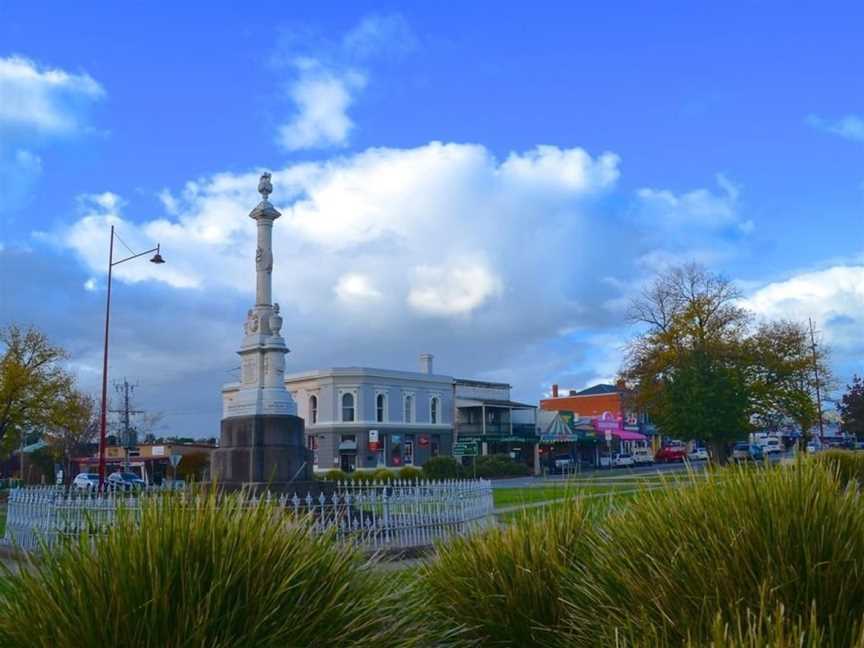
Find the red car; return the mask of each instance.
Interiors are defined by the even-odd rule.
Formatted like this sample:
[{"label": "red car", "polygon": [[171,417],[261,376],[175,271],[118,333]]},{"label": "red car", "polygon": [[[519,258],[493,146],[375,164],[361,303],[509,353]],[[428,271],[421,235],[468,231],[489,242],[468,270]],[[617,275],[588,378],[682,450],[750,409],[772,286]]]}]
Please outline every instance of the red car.
[{"label": "red car", "polygon": [[684,461],[687,456],[687,452],[685,446],[670,446],[666,447],[662,447],[655,455],[655,462],[664,463],[680,461]]}]

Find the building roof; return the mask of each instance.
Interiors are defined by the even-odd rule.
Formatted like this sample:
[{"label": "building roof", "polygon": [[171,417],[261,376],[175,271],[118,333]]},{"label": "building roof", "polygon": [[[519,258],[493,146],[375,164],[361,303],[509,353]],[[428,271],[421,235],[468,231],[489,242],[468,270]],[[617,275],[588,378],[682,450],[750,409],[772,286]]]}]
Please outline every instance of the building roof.
[{"label": "building roof", "polygon": [[490,399],[480,398],[463,398],[459,397],[457,400],[457,406],[476,406],[503,407],[515,409],[537,409],[537,406],[509,400]]},{"label": "building roof", "polygon": [[617,386],[610,384],[598,384],[577,392],[575,396],[584,396],[604,394],[610,394],[619,392],[619,388]]},{"label": "building roof", "polygon": [[455,383],[461,386],[478,387],[485,388],[510,389],[513,387],[507,383],[485,381],[473,379],[456,378]]}]

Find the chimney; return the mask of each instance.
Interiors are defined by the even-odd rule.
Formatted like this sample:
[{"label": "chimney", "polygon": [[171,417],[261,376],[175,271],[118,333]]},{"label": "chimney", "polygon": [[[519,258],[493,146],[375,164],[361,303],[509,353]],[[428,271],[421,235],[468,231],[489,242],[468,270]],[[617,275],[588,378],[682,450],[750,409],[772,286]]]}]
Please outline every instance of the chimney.
[{"label": "chimney", "polygon": [[419,356],[420,365],[420,369],[421,373],[429,374],[433,374],[433,362],[434,356],[428,353],[424,353]]},{"label": "chimney", "polygon": [[553,384],[552,387],[552,396],[553,398],[557,398],[559,394],[558,389],[558,384]]}]

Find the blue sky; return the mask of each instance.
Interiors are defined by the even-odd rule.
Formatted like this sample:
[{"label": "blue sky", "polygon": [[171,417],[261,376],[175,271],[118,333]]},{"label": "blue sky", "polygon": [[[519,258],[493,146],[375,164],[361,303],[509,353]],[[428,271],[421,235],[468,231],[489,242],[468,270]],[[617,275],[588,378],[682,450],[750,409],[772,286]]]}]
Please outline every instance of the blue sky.
[{"label": "blue sky", "polygon": [[0,3],[0,304],[2,321],[36,322],[69,349],[83,385],[98,382],[107,226],[112,222],[136,250],[161,239],[169,264],[161,268],[124,266],[118,277],[111,374],[140,381],[141,406],[166,412],[166,432],[211,436],[218,427],[219,384],[231,379],[242,320],[253,289],[251,209],[259,170],[274,170],[274,200],[286,215],[277,223],[275,293],[285,310],[290,370],[358,363],[412,369],[420,352],[435,352],[439,371],[509,380],[517,397],[535,401],[554,381],[573,388],[613,376],[630,330],[623,321],[623,306],[639,285],[668,264],[694,258],[738,281],[757,317],[814,317],[843,380],[864,361],[864,98],[861,81],[864,53],[856,33],[863,11],[852,3],[819,8],[765,3],[705,8],[692,3],[574,7],[572,3],[512,3],[323,4],[188,5]]}]

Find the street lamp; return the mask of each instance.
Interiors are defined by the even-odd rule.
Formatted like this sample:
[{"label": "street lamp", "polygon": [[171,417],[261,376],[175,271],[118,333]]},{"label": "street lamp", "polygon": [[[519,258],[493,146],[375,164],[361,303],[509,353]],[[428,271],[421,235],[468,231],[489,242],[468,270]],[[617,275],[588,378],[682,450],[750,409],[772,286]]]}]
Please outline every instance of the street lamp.
[{"label": "street lamp", "polygon": [[113,258],[114,227],[112,224],[110,232],[109,261],[106,306],[103,365],[100,429],[99,458],[99,487],[101,491],[104,487],[106,462],[107,428],[107,385],[108,363],[109,328],[111,295],[112,270],[114,266],[150,253],[155,253],[149,261],[156,264],[164,264],[165,262],[160,253],[160,245],[140,253],[132,255],[115,262]]}]

